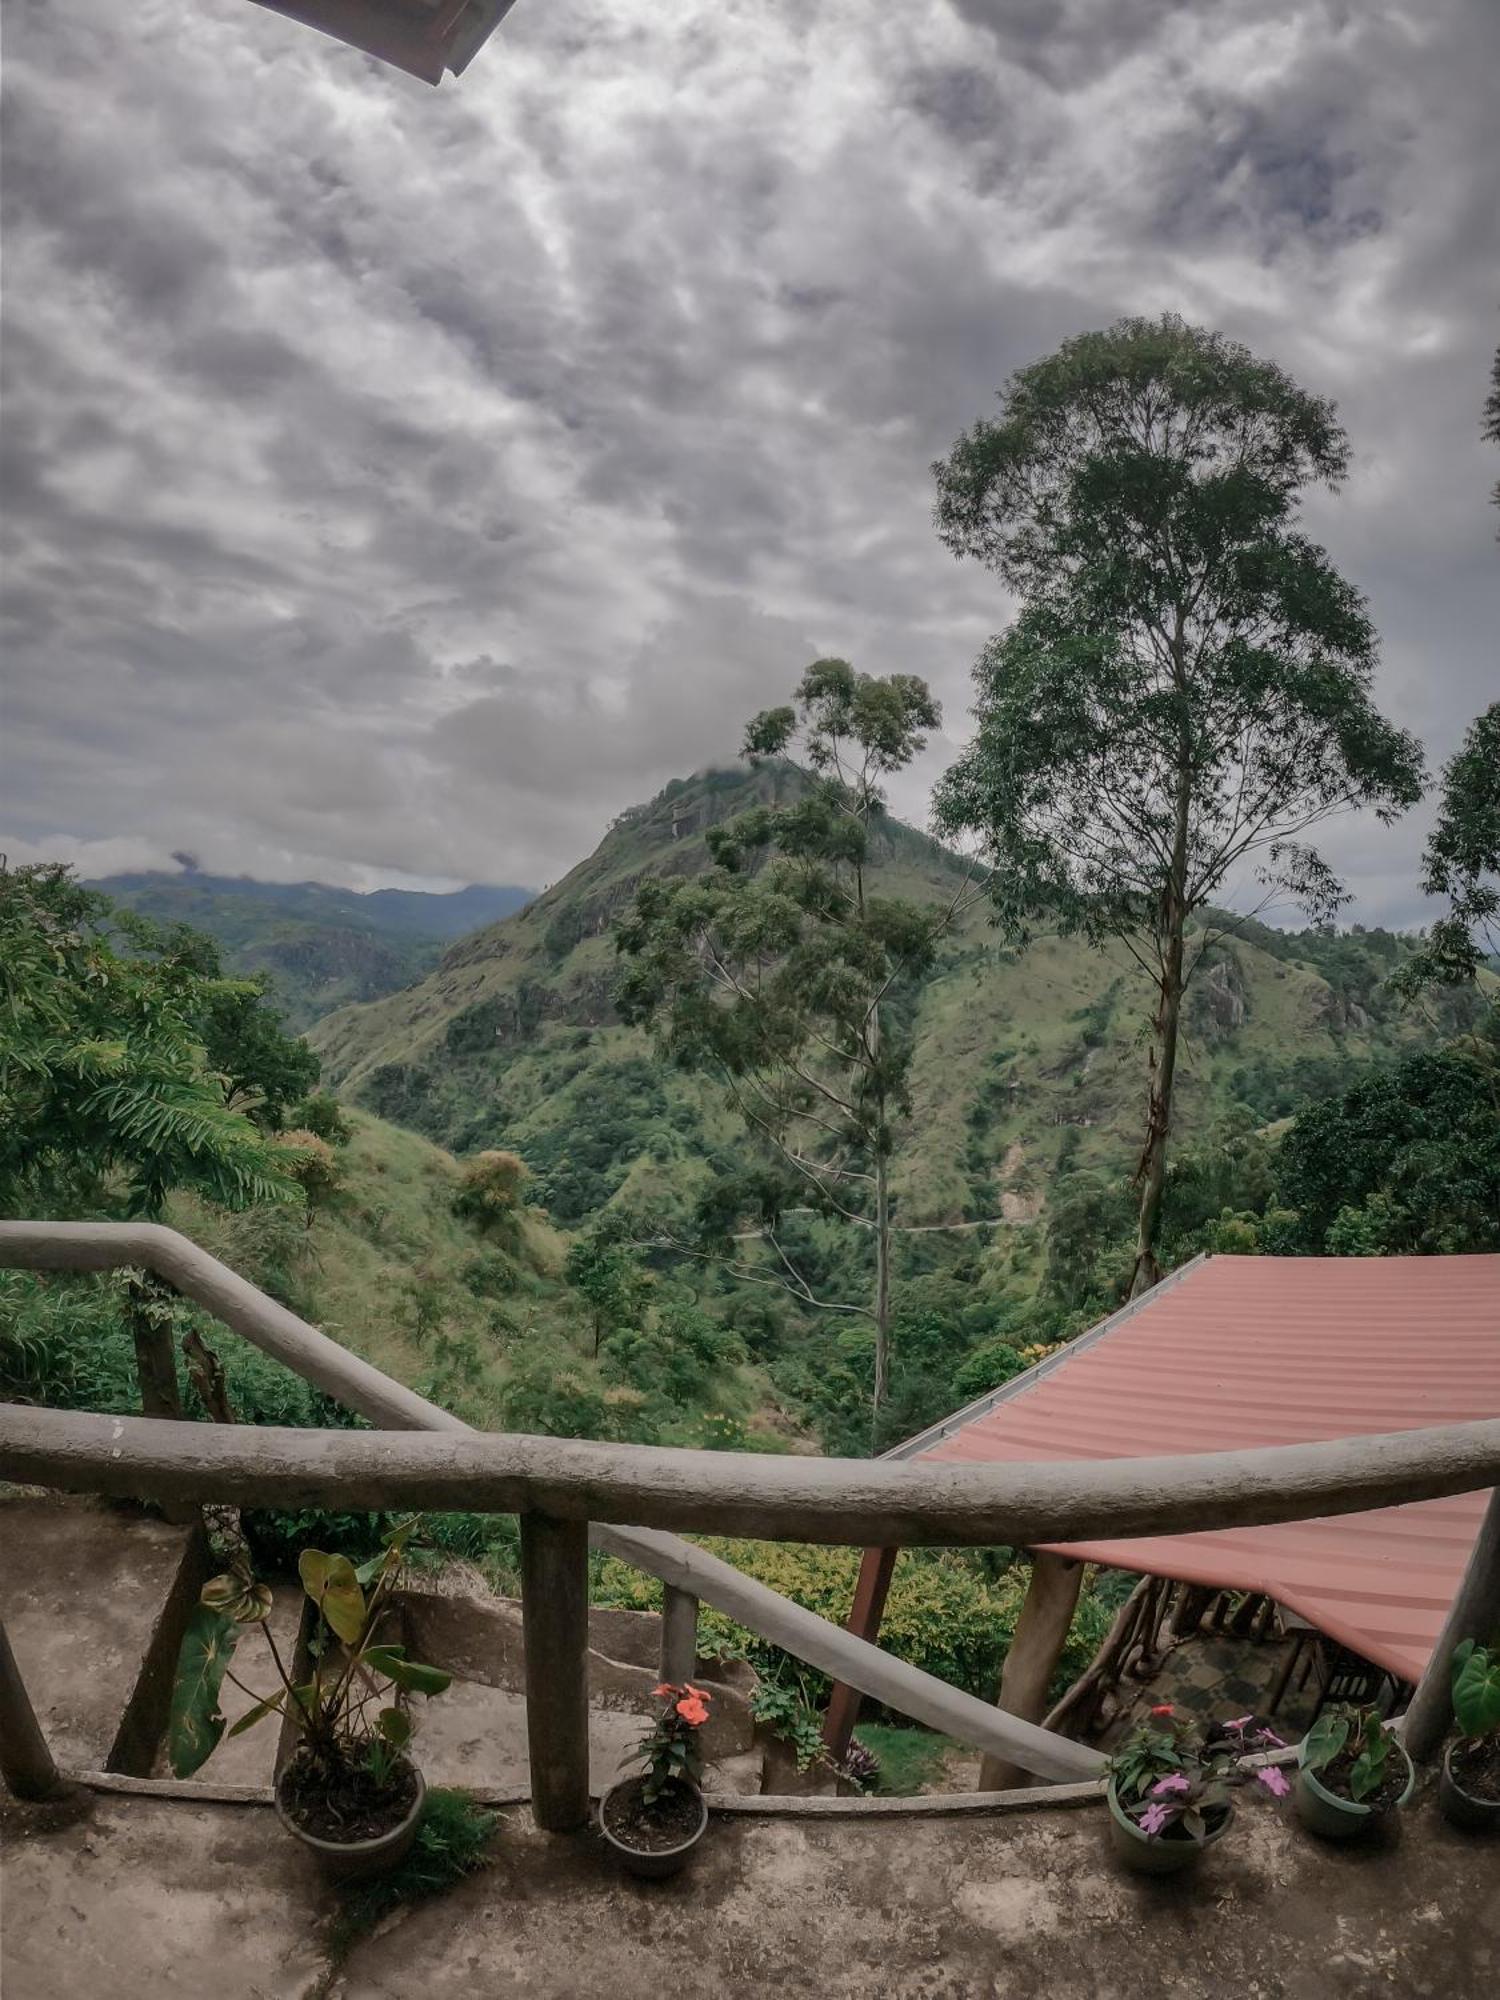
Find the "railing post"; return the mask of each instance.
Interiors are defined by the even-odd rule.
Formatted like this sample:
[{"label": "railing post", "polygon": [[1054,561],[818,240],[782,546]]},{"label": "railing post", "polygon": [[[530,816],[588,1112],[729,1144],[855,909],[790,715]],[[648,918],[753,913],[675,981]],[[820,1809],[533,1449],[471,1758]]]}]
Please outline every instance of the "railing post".
[{"label": "railing post", "polygon": [[0,1767],[7,1789],[16,1797],[29,1800],[42,1800],[57,1796],[66,1790],[36,1717],[3,1625],[0,1623]]},{"label": "railing post", "polygon": [[142,1413],[148,1417],[179,1419],[182,1413],[172,1337],[171,1288],[149,1272],[130,1275],[127,1286],[127,1314],[134,1343],[142,1400]]},{"label": "railing post", "polygon": [[1500,1627],[1500,1486],[1492,1492],[1466,1571],[1416,1691],[1404,1717],[1401,1734],[1407,1753],[1418,1763],[1432,1758],[1443,1739],[1452,1717],[1451,1688],[1452,1654],[1466,1637],[1491,1642]]},{"label": "railing post", "polygon": [[[1028,1722],[1040,1722],[1046,1711],[1048,1687],[1062,1653],[1078,1601],[1083,1575],[1083,1563],[1040,1549],[1033,1554],[1032,1573],[1002,1669],[996,1705]],[[1003,1790],[1026,1781],[1025,1766],[990,1753],[982,1759],[978,1784],[979,1791]]]},{"label": "railing post", "polygon": [[699,1602],[696,1597],[667,1583],[663,1589],[660,1665],[660,1680],[678,1685],[691,1680],[696,1669]]},{"label": "railing post", "polygon": [[[885,1605],[899,1550],[894,1547],[870,1547],[863,1552],[851,1611],[846,1627],[851,1634],[871,1644],[877,1644]],[[826,1752],[836,1765],[843,1765],[862,1704],[860,1690],[836,1680],[832,1687],[822,1733]]]},{"label": "railing post", "polygon": [[548,1832],[568,1832],[585,1824],[589,1815],[589,1727],[587,1673],[587,1524],[558,1520],[531,1510],[520,1515],[526,1701],[533,1813],[537,1826]]}]

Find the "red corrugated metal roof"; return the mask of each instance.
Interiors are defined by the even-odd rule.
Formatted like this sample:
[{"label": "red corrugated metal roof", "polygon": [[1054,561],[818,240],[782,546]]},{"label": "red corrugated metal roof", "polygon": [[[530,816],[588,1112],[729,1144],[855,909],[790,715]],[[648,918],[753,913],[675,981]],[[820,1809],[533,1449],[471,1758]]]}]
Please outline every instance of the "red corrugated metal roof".
[{"label": "red corrugated metal roof", "polygon": [[[1089,1459],[1178,1454],[1319,1440],[1500,1416],[1500,1255],[1322,1260],[1216,1256],[1187,1268],[1129,1311],[1062,1352],[1053,1365],[1008,1386],[990,1406],[958,1413],[940,1441],[914,1440],[910,1456],[964,1462]],[[1088,1560],[1188,1581],[1267,1592],[1327,1634],[1409,1681],[1420,1677],[1476,1538],[1486,1496],[1480,1493],[1353,1515],[1247,1529],[1068,1545],[1062,1551]]]}]

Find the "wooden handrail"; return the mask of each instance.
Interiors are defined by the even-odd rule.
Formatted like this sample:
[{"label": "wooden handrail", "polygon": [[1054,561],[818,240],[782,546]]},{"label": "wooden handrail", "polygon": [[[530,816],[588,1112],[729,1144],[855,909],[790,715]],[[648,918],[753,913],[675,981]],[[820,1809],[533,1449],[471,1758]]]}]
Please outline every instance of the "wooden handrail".
[{"label": "wooden handrail", "polygon": [[440,1435],[202,1425],[19,1406],[0,1406],[0,1477],[113,1497],[250,1506],[541,1512],[555,1518],[837,1545],[1019,1546],[1247,1526],[1357,1511],[1483,1489],[1500,1482],[1500,1419],[1317,1443],[1163,1458],[992,1464],[898,1463],[682,1450],[465,1430]]},{"label": "wooden handrail", "polygon": [[[376,1433],[214,1427],[0,1405],[0,1477],[113,1497],[252,1505],[462,1509],[522,1514],[541,1569],[566,1544],[566,1569],[576,1584],[577,1543],[564,1524],[589,1523],[590,1540],[661,1579],[670,1591],[712,1603],[765,1638],[904,1713],[1051,1779],[1097,1775],[1101,1754],[957,1691],[809,1612],[664,1529],[852,1545],[1016,1545],[1266,1524],[1500,1487],[1500,1419],[1286,1447],[1152,1459],[975,1466],[708,1453],[477,1432],[326,1337],[177,1232],[154,1224],[0,1222],[0,1267],[82,1272],[144,1265],[254,1344],[382,1429]],[[1496,1594],[1483,1540],[1423,1686],[1436,1683],[1471,1605]],[[587,1736],[574,1729],[569,1763],[546,1780],[552,1824],[576,1819]],[[552,1650],[582,1656],[576,1633],[558,1628]],[[539,1711],[557,1691],[536,1686]]]},{"label": "wooden handrail", "polygon": [[143,1223],[0,1221],[0,1268],[86,1273],[135,1266],[146,1268],[304,1379],[385,1429],[468,1431],[463,1421],[387,1376],[272,1299],[182,1234],[164,1225]]}]

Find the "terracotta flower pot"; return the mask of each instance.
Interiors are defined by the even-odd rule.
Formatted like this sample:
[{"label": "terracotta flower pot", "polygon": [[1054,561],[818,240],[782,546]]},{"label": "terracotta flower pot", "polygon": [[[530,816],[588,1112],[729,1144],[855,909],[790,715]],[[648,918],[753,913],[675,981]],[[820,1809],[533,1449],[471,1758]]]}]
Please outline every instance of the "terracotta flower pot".
[{"label": "terracotta flower pot", "polygon": [[1197,1866],[1204,1852],[1226,1833],[1233,1819],[1233,1805],[1220,1807],[1221,1816],[1202,1837],[1191,1835],[1178,1823],[1171,1831],[1155,1836],[1147,1835],[1121,1805],[1113,1781],[1108,1790],[1111,1843],[1117,1856],[1129,1871],[1152,1875],[1175,1874]]},{"label": "terracotta flower pot", "polygon": [[326,1877],[341,1884],[359,1881],[388,1871],[404,1858],[413,1845],[425,1802],[425,1782],[419,1769],[407,1763],[415,1778],[416,1790],[412,1805],[399,1823],[384,1834],[366,1840],[340,1843],[312,1834],[297,1823],[286,1810],[282,1794],[283,1773],[277,1780],[274,1796],[275,1811],[285,1829],[313,1853]]},{"label": "terracotta flower pot", "polygon": [[1500,1802],[1480,1797],[1466,1790],[1461,1778],[1454,1774],[1452,1763],[1454,1751],[1462,1746],[1451,1741],[1445,1751],[1439,1782],[1439,1805],[1444,1818],[1454,1827],[1466,1832],[1500,1834]]},{"label": "terracotta flower pot", "polygon": [[1294,1790],[1294,1802],[1299,1819],[1308,1830],[1326,1839],[1346,1840],[1360,1837],[1390,1813],[1403,1808],[1412,1796],[1416,1780],[1415,1768],[1400,1742],[1392,1742],[1392,1754],[1401,1758],[1407,1773],[1406,1785],[1392,1806],[1379,1810],[1328,1789],[1304,1763],[1305,1743],[1298,1750],[1299,1769]]},{"label": "terracotta flower pot", "polygon": [[633,1847],[610,1829],[606,1812],[610,1801],[640,1780],[635,1776],[619,1781],[601,1797],[598,1812],[598,1822],[603,1838],[628,1872],[645,1879],[661,1879],[678,1873],[691,1857],[702,1838],[708,1823],[708,1808],[698,1787],[685,1779],[676,1779],[676,1784],[693,1796],[697,1810],[696,1826],[690,1835],[673,1847],[653,1850]]}]

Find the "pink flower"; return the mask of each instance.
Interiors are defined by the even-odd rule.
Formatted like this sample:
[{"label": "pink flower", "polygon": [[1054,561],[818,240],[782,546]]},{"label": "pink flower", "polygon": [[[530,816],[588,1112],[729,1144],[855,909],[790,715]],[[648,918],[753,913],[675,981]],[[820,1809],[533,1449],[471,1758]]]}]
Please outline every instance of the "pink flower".
[{"label": "pink flower", "polygon": [[1291,1787],[1284,1773],[1276,1766],[1267,1765],[1256,1770],[1254,1776],[1273,1796],[1284,1797],[1290,1792]]},{"label": "pink flower", "polygon": [[1143,1833],[1152,1838],[1160,1835],[1172,1816],[1172,1808],[1164,1804],[1155,1804],[1150,1806],[1140,1815],[1138,1823]]},{"label": "pink flower", "polygon": [[1269,1728],[1262,1728],[1258,1734],[1259,1741],[1272,1746],[1280,1748],[1286,1747],[1285,1740]]},{"label": "pink flower", "polygon": [[1152,1795],[1158,1797],[1175,1793],[1185,1793],[1191,1790],[1191,1781],[1184,1773],[1177,1772],[1165,1775],[1151,1787]]}]

